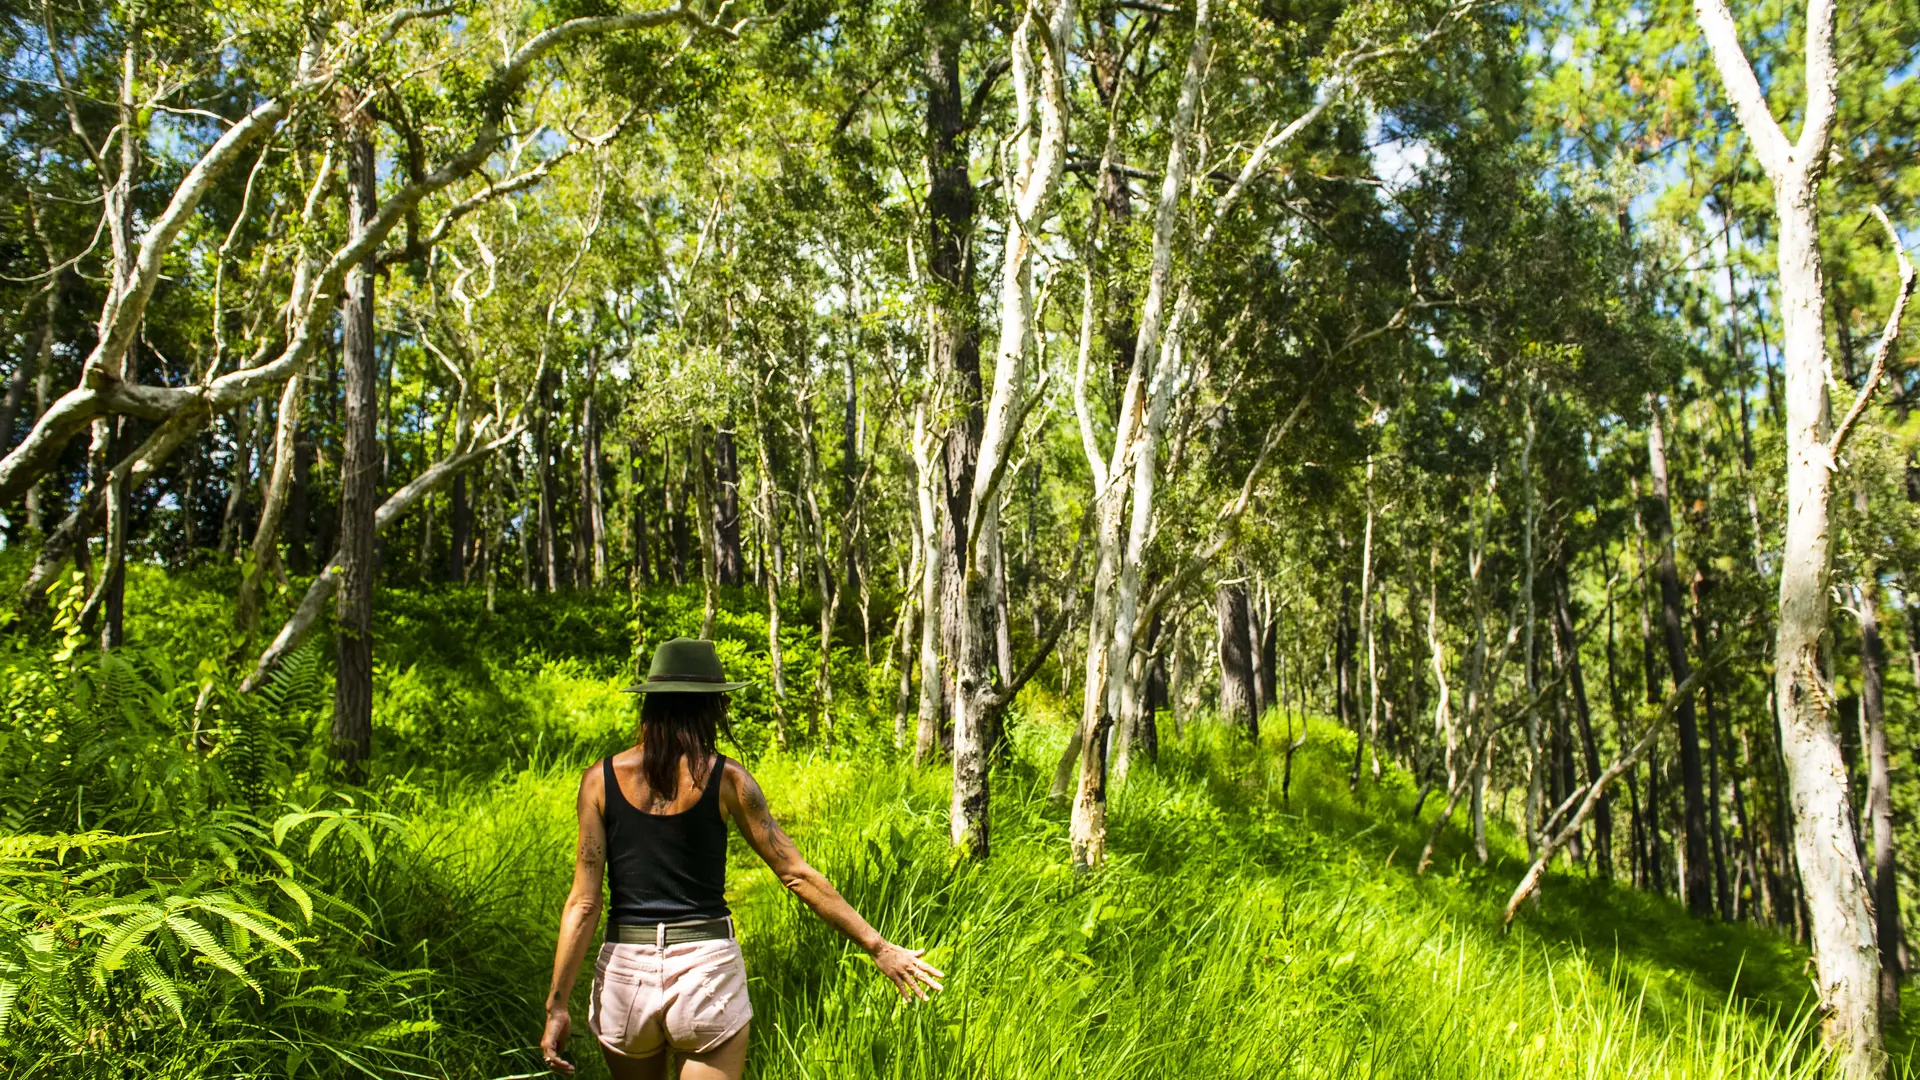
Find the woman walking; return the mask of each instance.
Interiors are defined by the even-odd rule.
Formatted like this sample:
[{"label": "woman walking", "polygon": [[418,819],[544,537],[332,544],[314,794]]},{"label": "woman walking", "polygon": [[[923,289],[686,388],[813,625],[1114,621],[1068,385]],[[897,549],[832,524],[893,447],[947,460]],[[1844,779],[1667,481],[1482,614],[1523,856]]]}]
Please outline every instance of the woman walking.
[{"label": "woman walking", "polygon": [[548,1067],[565,1074],[575,1070],[563,1057],[572,1031],[569,999],[601,909],[602,877],[611,878],[605,940],[596,959],[589,1023],[614,1080],[659,1080],[667,1075],[667,1049],[682,1058],[681,1080],[736,1080],[743,1074],[750,1011],[744,964],[725,897],[726,823],[729,819],[785,886],[830,924],[862,947],[904,997],[941,989],[939,973],[914,951],[886,942],[803,857],[773,818],[761,788],[741,765],[715,753],[716,735],[729,693],[748,684],[727,681],[711,641],[678,638],[655,649],[646,682],[627,689],[644,695],[639,743],[590,767],[582,777],[578,801],[579,838],[573,884],[563,911],[541,1049]]}]

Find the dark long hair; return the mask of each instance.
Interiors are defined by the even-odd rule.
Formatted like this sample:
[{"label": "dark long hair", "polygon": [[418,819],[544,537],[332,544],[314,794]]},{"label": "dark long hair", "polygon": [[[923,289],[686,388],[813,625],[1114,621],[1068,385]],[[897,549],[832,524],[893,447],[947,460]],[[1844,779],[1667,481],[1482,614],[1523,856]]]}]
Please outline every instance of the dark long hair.
[{"label": "dark long hair", "polygon": [[689,769],[697,784],[702,784],[716,750],[717,731],[725,719],[727,694],[721,693],[690,693],[656,692],[643,695],[640,738],[643,749],[643,771],[653,797],[671,801],[677,794],[680,762],[683,757],[690,758]]}]

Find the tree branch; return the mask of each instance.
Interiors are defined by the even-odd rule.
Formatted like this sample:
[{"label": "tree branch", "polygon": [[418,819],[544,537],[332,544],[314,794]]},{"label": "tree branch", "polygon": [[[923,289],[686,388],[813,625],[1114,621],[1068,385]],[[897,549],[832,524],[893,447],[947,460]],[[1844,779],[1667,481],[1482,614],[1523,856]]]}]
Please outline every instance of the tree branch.
[{"label": "tree branch", "polygon": [[1855,425],[1872,399],[1884,375],[1893,348],[1900,334],[1905,308],[1915,290],[1916,272],[1891,221],[1882,207],[1876,203],[1871,210],[1887,232],[1898,265],[1899,285],[1881,337],[1876,347],[1869,371],[1855,400],[1831,436],[1826,449],[1830,468],[1835,468],[1838,455]]},{"label": "tree branch", "polygon": [[[300,646],[339,586],[344,555],[337,551],[311,584],[294,612],[256,662],[254,669],[240,684],[241,693],[249,693],[261,686],[280,661]],[[374,529],[376,536],[401,517],[426,495],[438,489],[464,469],[520,436],[524,428],[514,425],[494,439],[444,458],[388,497],[375,512]]]},{"label": "tree branch", "polygon": [[[1737,28],[1725,0],[1695,0],[1696,21],[1709,45],[1724,88],[1733,106],[1736,116],[1764,169],[1776,183],[1784,176],[1794,156],[1794,150],[1776,122],[1738,36]],[[1825,0],[1814,0],[1815,7]]]},{"label": "tree branch", "polygon": [[1588,788],[1578,810],[1565,827],[1548,839],[1507,903],[1503,917],[1503,927],[1509,927],[1522,903],[1537,889],[1553,856],[1576,836],[1594,811],[1609,786],[1630,768],[1651,748],[1659,733],[1681,704],[1691,696],[1708,673],[1719,666],[1720,657],[1710,659],[1692,672],[1663,702],[1659,712],[1632,747],[1615,759]]}]

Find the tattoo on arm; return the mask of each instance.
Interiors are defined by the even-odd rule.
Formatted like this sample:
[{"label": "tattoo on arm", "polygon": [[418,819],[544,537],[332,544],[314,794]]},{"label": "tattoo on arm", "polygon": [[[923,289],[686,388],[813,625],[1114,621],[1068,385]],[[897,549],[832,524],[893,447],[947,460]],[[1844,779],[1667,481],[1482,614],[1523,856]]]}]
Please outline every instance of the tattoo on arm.
[{"label": "tattoo on arm", "polygon": [[753,827],[758,829],[771,851],[781,858],[791,857],[798,854],[789,838],[774,820],[764,794],[757,783],[749,779],[742,794],[744,803]]}]

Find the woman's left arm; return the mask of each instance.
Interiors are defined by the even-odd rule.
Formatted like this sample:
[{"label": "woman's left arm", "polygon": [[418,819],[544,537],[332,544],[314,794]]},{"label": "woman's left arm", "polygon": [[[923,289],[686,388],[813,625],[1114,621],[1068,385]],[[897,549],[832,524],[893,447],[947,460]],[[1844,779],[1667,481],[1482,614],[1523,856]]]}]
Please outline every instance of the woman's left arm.
[{"label": "woman's left arm", "polygon": [[562,912],[551,984],[545,1007],[546,1020],[540,1049],[549,1068],[570,1075],[575,1067],[562,1058],[572,1032],[569,1000],[599,916],[606,851],[605,833],[601,810],[605,796],[601,770],[596,764],[583,775],[577,805],[579,835],[573,883]]}]

